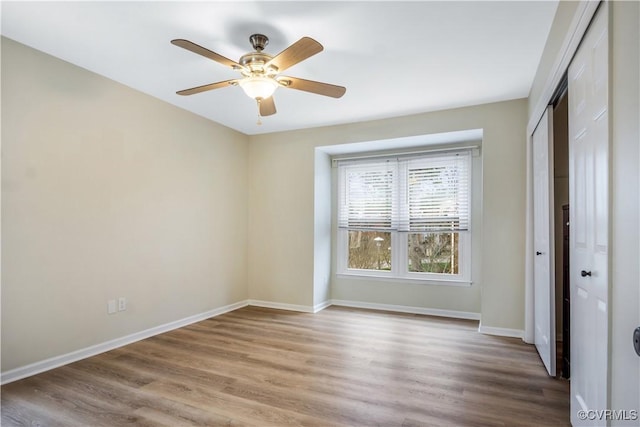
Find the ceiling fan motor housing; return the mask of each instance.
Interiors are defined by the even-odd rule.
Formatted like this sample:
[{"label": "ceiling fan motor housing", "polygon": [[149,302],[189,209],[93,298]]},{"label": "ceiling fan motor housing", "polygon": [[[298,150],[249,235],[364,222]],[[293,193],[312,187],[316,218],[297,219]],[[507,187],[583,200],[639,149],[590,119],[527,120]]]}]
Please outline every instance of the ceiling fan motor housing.
[{"label": "ceiling fan motor housing", "polygon": [[268,43],[268,37],[261,34],[253,34],[250,38],[251,43],[255,51],[244,55],[238,60],[240,64],[245,67],[245,70],[240,72],[246,76],[274,76],[277,72],[277,67],[273,66],[265,66],[273,57],[266,53],[262,52],[264,48]]},{"label": "ceiling fan motor housing", "polygon": [[[239,63],[243,66],[247,68],[251,73],[250,74],[256,73],[263,74],[274,74],[278,70],[272,66],[264,67],[272,58],[272,56],[265,53],[259,52],[253,52],[244,55],[240,58]],[[241,72],[244,74],[246,72]]]}]

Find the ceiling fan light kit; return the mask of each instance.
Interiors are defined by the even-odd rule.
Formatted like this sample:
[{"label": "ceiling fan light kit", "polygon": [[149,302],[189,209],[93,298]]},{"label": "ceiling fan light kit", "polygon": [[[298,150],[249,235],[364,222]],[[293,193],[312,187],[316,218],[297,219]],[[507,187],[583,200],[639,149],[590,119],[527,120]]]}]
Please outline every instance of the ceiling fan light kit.
[{"label": "ceiling fan light kit", "polygon": [[263,52],[269,41],[267,36],[260,34],[252,34],[249,39],[255,51],[244,55],[236,62],[187,40],[177,39],[170,41],[175,45],[215,61],[241,73],[242,78],[218,82],[178,91],[178,95],[190,95],[229,86],[240,86],[248,97],[256,100],[260,117],[277,113],[273,99],[273,94],[278,87],[290,88],[336,98],[340,98],[346,91],[345,87],[314,81],[280,75],[279,73],[304,60],[322,51],[322,45],[308,36],[302,38],[275,56]]},{"label": "ceiling fan light kit", "polygon": [[261,76],[250,76],[239,81],[239,84],[247,96],[256,100],[270,98],[278,87],[278,82],[272,78]]}]

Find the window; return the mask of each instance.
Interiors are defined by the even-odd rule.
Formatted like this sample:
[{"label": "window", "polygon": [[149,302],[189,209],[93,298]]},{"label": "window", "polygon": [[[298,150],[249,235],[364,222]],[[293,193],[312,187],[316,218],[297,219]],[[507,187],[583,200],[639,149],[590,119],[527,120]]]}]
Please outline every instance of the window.
[{"label": "window", "polygon": [[471,168],[471,150],[462,150],[403,157],[377,157],[352,160],[338,160],[338,274],[345,274],[431,281],[470,282]]}]

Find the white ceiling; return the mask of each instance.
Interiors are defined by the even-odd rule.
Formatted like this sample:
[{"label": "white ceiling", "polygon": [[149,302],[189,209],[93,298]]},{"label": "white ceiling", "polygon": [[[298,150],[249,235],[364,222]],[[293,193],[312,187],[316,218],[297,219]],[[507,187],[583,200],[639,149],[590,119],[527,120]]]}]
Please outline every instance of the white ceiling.
[{"label": "white ceiling", "polygon": [[[2,2],[2,34],[8,37],[247,134],[255,134],[377,119],[524,97],[528,95],[557,6],[557,1],[329,2],[296,1],[188,2]],[[278,89],[274,96],[278,113],[262,119],[263,125],[257,125],[257,107],[238,87],[229,87],[185,97],[176,95],[174,91],[237,77],[234,71],[210,60],[170,44],[171,39],[184,38],[237,61],[242,54],[252,51],[248,38],[252,33],[263,33],[271,39],[266,52],[276,54],[303,36],[310,36],[324,45],[324,51],[286,70],[288,75],[345,86],[348,90],[342,98],[336,99],[289,89]]]}]

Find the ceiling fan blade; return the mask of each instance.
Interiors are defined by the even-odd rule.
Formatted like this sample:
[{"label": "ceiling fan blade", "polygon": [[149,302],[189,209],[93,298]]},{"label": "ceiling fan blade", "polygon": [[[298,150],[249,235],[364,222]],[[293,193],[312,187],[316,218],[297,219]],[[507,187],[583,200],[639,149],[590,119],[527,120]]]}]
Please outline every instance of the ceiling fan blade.
[{"label": "ceiling fan blade", "polygon": [[267,66],[272,65],[277,67],[280,72],[322,51],[323,47],[320,43],[313,39],[308,37],[304,37],[299,40],[278,54],[267,63]]},{"label": "ceiling fan blade", "polygon": [[215,61],[229,67],[233,69],[243,69],[244,67],[238,63],[214,52],[192,42],[184,39],[175,39],[170,42],[175,45]]},{"label": "ceiling fan blade", "polygon": [[205,85],[200,86],[178,91],[176,93],[179,95],[191,95],[228,86],[234,85],[238,82],[235,78],[230,80],[222,81]]},{"label": "ceiling fan blade", "polygon": [[314,81],[293,77],[284,76],[277,79],[284,87],[304,91],[335,98],[339,98],[343,96],[346,91],[345,87]]},{"label": "ceiling fan blade", "polygon": [[264,99],[259,100],[259,108],[260,116],[267,116],[272,115],[276,113],[276,109],[273,97],[272,95],[271,97]]}]

